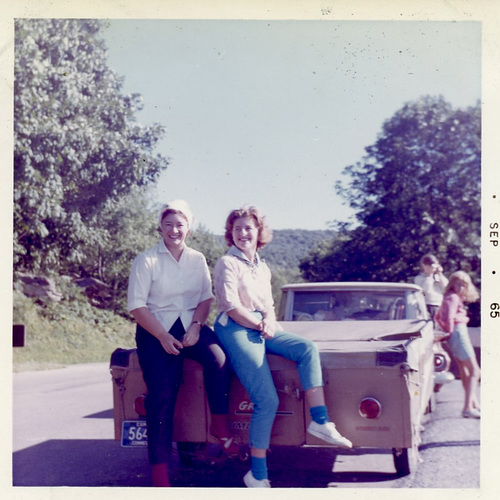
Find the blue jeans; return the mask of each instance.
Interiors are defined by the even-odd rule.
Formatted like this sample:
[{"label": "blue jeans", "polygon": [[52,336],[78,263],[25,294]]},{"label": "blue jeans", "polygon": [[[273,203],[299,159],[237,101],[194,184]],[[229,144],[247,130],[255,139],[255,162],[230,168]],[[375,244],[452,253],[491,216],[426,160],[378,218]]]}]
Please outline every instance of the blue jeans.
[{"label": "blue jeans", "polygon": [[214,330],[229,357],[234,370],[241,383],[248,393],[253,404],[253,411],[250,424],[250,438],[249,443],[251,447],[265,449],[269,447],[271,432],[279,402],[277,393],[265,353],[277,354],[296,362],[301,383],[304,390],[323,385],[321,366],[319,354],[316,344],[312,341],[291,333],[281,332],[276,332],[272,339],[263,339],[257,330],[245,328],[234,321],[225,314],[220,314],[215,322]]}]

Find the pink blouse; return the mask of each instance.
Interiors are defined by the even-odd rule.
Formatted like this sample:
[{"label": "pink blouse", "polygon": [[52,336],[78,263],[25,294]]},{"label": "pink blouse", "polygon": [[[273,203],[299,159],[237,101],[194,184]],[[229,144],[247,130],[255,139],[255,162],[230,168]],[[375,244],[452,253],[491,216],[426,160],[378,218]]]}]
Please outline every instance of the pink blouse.
[{"label": "pink blouse", "polygon": [[243,253],[233,246],[224,257],[218,260],[214,269],[214,284],[219,312],[227,312],[241,306],[250,311],[266,311],[274,305],[271,286],[271,272],[266,263],[256,256],[256,263],[250,263]]},{"label": "pink blouse", "polygon": [[435,317],[436,321],[443,330],[448,333],[452,333],[456,324],[466,324],[470,321],[467,315],[467,311],[461,298],[458,294],[452,292],[445,295],[442,304]]}]

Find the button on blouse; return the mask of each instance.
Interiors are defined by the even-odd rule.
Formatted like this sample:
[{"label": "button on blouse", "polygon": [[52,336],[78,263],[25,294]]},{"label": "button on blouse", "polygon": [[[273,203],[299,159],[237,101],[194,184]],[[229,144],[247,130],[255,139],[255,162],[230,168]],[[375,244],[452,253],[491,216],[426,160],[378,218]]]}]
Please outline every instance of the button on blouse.
[{"label": "button on blouse", "polygon": [[273,307],[273,301],[271,285],[271,272],[266,263],[256,253],[256,263],[251,263],[237,247],[232,246],[225,256],[218,260],[214,270],[214,281],[218,307],[219,312],[227,312],[241,306],[250,311],[266,311]]},{"label": "button on blouse", "polygon": [[178,262],[172,256],[162,240],[155,246],[138,255],[133,262],[129,280],[127,306],[129,311],[142,307],[147,307],[152,314],[160,321],[167,332],[179,317],[185,329],[190,326],[196,307],[202,302],[213,297],[210,274],[204,255],[186,246]]}]

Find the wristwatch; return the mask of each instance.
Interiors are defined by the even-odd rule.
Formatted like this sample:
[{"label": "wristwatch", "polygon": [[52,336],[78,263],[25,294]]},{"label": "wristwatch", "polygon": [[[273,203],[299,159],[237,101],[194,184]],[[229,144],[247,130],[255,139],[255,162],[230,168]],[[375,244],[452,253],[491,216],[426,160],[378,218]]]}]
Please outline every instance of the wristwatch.
[{"label": "wristwatch", "polygon": [[191,322],[193,323],[191,324],[197,324],[201,327],[200,328],[203,326],[201,322],[197,320],[195,320]]}]

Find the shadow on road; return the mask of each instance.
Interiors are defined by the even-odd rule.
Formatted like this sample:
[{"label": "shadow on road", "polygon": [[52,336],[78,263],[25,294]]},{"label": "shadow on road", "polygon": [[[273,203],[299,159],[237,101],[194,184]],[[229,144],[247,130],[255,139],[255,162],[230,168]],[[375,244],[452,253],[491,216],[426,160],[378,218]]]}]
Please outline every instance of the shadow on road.
[{"label": "shadow on road", "polygon": [[114,415],[113,409],[108,409],[110,410],[107,410],[90,415],[85,416],[84,418],[106,419],[113,419]]},{"label": "shadow on road", "polygon": [[455,441],[435,442],[431,442],[420,445],[419,450],[424,450],[433,448],[454,447],[468,447],[466,446],[475,447],[480,447],[480,440],[473,440],[471,441]]},{"label": "shadow on road", "polygon": [[[390,481],[397,479],[396,473],[357,471],[349,471],[335,472],[334,468],[336,460],[349,456],[392,454],[386,450],[374,449],[360,449],[342,450],[326,447],[307,447],[301,448],[291,447],[280,447],[271,451],[269,458],[269,471],[273,487],[295,487],[316,488],[337,487],[331,483],[372,483]],[[287,467],[282,466],[286,463]]]},{"label": "shadow on road", "polygon": [[[13,486],[149,487],[151,482],[146,448],[122,448],[118,442],[111,440],[50,440],[13,453]],[[331,482],[345,483],[381,482],[394,479],[396,475],[385,473],[370,473],[357,471],[336,473],[332,471],[336,458],[344,454],[361,453],[353,450],[339,452],[329,448],[295,448],[293,453],[286,447],[275,447],[269,454],[269,471],[273,487],[283,487],[326,488]],[[226,488],[243,487],[242,478],[249,468],[248,461],[236,459],[221,459],[217,452],[212,451],[214,459],[210,459],[210,449],[203,460],[194,460],[187,466],[181,464],[178,456],[174,455],[171,466],[171,481],[173,486],[184,487],[215,487]]]},{"label": "shadow on road", "polygon": [[131,486],[142,487],[149,486],[150,481],[146,449],[122,449],[119,443],[111,440],[49,440],[39,444],[13,453],[13,486]]}]

